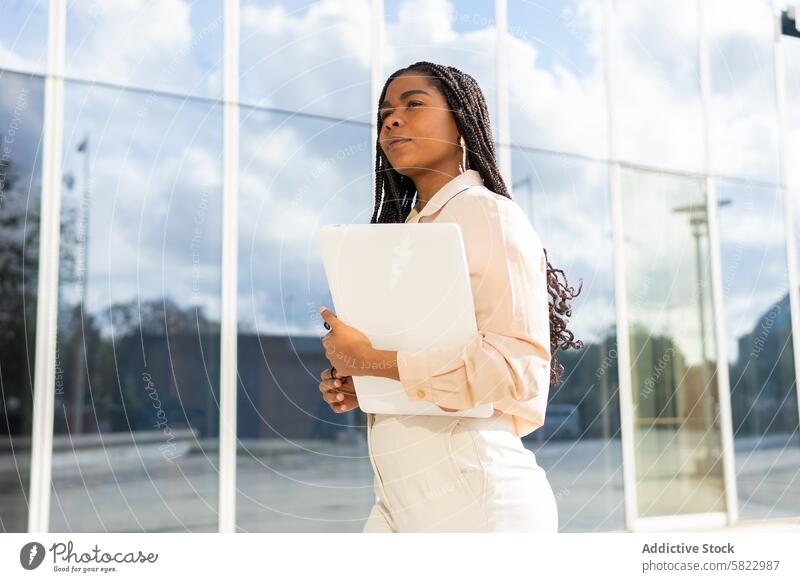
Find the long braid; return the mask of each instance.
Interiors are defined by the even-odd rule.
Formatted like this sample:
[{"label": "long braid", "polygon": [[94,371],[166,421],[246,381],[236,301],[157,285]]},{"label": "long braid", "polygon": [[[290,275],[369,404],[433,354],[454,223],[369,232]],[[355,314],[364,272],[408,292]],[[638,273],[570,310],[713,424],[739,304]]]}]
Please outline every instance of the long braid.
[{"label": "long braid", "polygon": [[[511,195],[499,171],[487,104],[482,91],[473,77],[454,67],[441,65],[426,61],[419,61],[407,67],[397,70],[386,80],[378,101],[382,104],[389,84],[397,77],[408,72],[419,72],[438,88],[444,96],[454,116],[456,125],[466,144],[468,168],[477,170],[483,180],[485,188],[510,199]],[[379,143],[382,124],[379,113],[377,121],[374,212],[370,223],[404,223],[411,211],[416,190],[413,180],[401,174],[392,168]],[[582,341],[574,339],[574,334],[566,327],[572,312],[569,301],[578,295],[582,288],[582,281],[577,291],[568,285],[564,271],[553,267],[544,248],[547,270],[547,282],[549,298],[549,313],[551,360],[550,386],[557,386],[560,382],[564,369],[557,359],[556,353],[558,349],[580,349],[584,347]],[[564,278],[563,285],[559,279],[559,273]]]}]

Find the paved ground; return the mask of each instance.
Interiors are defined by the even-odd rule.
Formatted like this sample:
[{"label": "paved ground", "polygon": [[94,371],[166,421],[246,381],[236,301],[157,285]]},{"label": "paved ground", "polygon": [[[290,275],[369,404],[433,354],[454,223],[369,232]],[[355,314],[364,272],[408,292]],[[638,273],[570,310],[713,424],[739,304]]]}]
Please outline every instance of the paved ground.
[{"label": "paved ground", "polygon": [[709,528],[697,531],[707,531],[726,532],[730,531],[778,533],[800,533],[800,518],[786,518],[784,519],[760,520],[747,520],[741,521],[733,526],[718,528]]},{"label": "paved ground", "polygon": [[[76,463],[75,457],[54,458],[54,485],[51,506],[51,531],[216,531],[218,478],[216,450],[213,443],[205,443],[202,448],[168,463],[157,448],[98,451]],[[240,531],[319,532],[359,532],[373,502],[372,473],[365,442],[338,443],[327,440],[307,440],[293,443],[249,442],[239,454],[237,480],[238,527]],[[618,441],[585,440],[578,442],[551,442],[536,451],[539,464],[545,468],[558,501],[561,531],[618,531],[624,529],[621,457]],[[800,453],[777,455],[767,449],[760,459],[737,457],[737,466],[750,468],[749,473],[739,473],[737,481],[743,523],[727,531],[800,531],[800,517],[785,519],[800,512]],[[22,531],[26,528],[27,508],[19,489],[17,472],[6,469],[0,475],[0,531]],[[767,521],[744,521],[765,515],[779,519]],[[26,468],[20,464],[19,474],[26,475]]]}]

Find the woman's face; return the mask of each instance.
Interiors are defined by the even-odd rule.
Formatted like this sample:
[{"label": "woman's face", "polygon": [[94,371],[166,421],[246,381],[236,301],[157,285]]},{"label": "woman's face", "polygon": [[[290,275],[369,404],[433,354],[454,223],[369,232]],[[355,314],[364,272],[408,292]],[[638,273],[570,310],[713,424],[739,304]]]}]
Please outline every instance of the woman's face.
[{"label": "woman's face", "polygon": [[[400,173],[411,178],[427,171],[454,173],[461,158],[461,151],[458,141],[459,133],[452,113],[443,94],[427,80],[425,73],[413,71],[398,76],[388,85],[384,101],[379,107],[381,122],[379,145],[394,169]],[[395,138],[402,139],[393,144]]]}]

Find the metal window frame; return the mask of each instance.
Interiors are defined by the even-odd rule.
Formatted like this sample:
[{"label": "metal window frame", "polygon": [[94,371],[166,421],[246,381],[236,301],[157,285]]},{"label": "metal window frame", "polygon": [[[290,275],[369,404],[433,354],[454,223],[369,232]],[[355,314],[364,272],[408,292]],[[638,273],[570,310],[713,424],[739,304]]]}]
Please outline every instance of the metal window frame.
[{"label": "metal window frame", "polygon": [[237,302],[238,292],[238,222],[239,120],[239,77],[240,9],[239,0],[225,0],[223,19],[224,26],[223,47],[223,155],[221,291],[220,360],[220,419],[219,430],[218,531],[223,534],[236,532],[236,476],[238,434],[237,430],[238,324]]},{"label": "metal window frame", "polygon": [[638,494],[635,465],[634,415],[632,394],[626,277],[625,271],[620,166],[616,149],[616,129],[613,100],[613,74],[616,57],[613,47],[615,20],[613,0],[603,0],[604,47],[603,51],[608,121],[609,182],[612,212],[612,234],[613,238],[617,324],[618,364],[623,462],[623,475],[626,528],[631,531],[650,531],[731,525],[738,520],[738,509],[729,379],[727,364],[727,342],[725,334],[718,223],[716,213],[717,205],[716,186],[711,169],[712,142],[709,116],[710,100],[710,82],[704,8],[700,0],[695,0],[698,13],[698,34],[697,43],[701,97],[703,109],[705,166],[706,208],[708,217],[712,304],[717,367],[717,387],[720,404],[720,435],[722,442],[723,473],[726,503],[726,512],[713,512],[672,516],[642,517],[638,515]]},{"label": "metal window frame", "polygon": [[790,183],[787,160],[789,151],[786,126],[788,122],[786,111],[786,87],[782,24],[782,8],[780,0],[772,0],[771,5],[773,13],[773,59],[777,125],[778,133],[778,156],[779,174],[778,181],[783,201],[785,237],[789,293],[791,331],[792,336],[796,399],[798,410],[798,417],[800,420],[800,342],[797,337],[800,332],[800,295],[796,246],[794,185]]},{"label": "metal window frame", "polygon": [[[385,39],[384,18],[384,5],[383,0],[370,0],[370,53],[371,57],[370,76],[370,106],[371,110],[370,125],[373,137],[377,132],[378,101],[383,83],[383,52],[382,47]],[[373,174],[376,162],[376,148],[372,147],[370,151],[371,166],[367,171]]]},{"label": "metal window frame", "polygon": [[[629,342],[620,176],[622,167],[617,156],[612,75],[616,58],[612,45],[614,25],[613,0],[603,0],[603,64],[606,90],[609,188],[611,211],[623,469],[624,498],[626,526],[630,531],[731,524],[738,519],[730,397],[722,297],[716,185],[711,170],[712,141],[709,136],[707,43],[701,15],[698,40],[701,92],[704,107],[706,168],[705,177],[709,230],[712,288],[718,370],[727,512],[644,518],[637,516],[634,428]],[[64,116],[64,65],[66,37],[66,0],[48,0],[48,54],[45,75],[40,242],[34,378],[34,395],[28,526],[29,533],[48,533],[50,509],[59,272],[61,191]],[[223,54],[223,155],[220,374],[219,512],[218,531],[223,533],[236,531],[237,391],[238,202],[240,1],[225,0]],[[774,41],[775,92],[779,137],[779,183],[784,197],[785,229],[797,402],[800,416],[800,342],[796,341],[800,323],[800,290],[798,276],[793,190],[788,182],[784,61],[780,26],[781,8],[779,0],[772,0],[776,31]],[[495,81],[500,170],[509,184],[511,176],[511,155],[506,44],[508,0],[494,0],[496,35],[495,58]],[[371,129],[376,132],[377,101],[383,79],[382,44],[385,38],[384,0],[370,0],[371,52]],[[372,149],[370,171],[374,169],[375,153]]]},{"label": "metal window frame", "polygon": [[712,301],[717,368],[717,380],[716,384],[719,400],[720,427],[722,446],[724,496],[726,500],[727,525],[734,525],[738,520],[738,499],[736,479],[730,385],[722,283],[720,236],[718,226],[718,195],[713,170],[712,150],[714,142],[712,133],[713,129],[710,116],[711,97],[707,26],[707,4],[701,0],[695,0],[697,13],[697,45],[702,113],[704,128],[704,179],[706,191],[706,211],[709,241],[709,252]]},{"label": "metal window frame", "polygon": [[48,7],[48,52],[45,76],[41,209],[40,219],[39,266],[34,375],[33,423],[31,444],[30,495],[28,522],[28,533],[48,533],[49,525],[55,392],[55,379],[59,267],[61,191],[64,96],[64,70],[66,11],[65,0],[50,0]]},{"label": "metal window frame", "polygon": [[498,151],[498,158],[499,170],[505,182],[510,188],[512,183],[512,151],[510,135],[510,116],[508,70],[508,61],[506,51],[507,23],[508,17],[507,0],[495,0],[495,27],[496,31],[495,52],[495,86],[497,109],[497,134],[499,146]]},{"label": "metal window frame", "polygon": [[616,58],[613,44],[615,29],[613,0],[603,0],[602,33],[603,50],[602,48],[607,114],[607,146],[612,235],[615,305],[617,333],[617,362],[619,386],[621,443],[623,468],[623,495],[626,530],[635,531],[637,521],[637,488],[635,464],[634,416],[630,367],[630,344],[628,332],[628,319],[626,273],[624,259],[623,220],[621,182],[621,167],[617,154],[616,126],[613,77]]}]

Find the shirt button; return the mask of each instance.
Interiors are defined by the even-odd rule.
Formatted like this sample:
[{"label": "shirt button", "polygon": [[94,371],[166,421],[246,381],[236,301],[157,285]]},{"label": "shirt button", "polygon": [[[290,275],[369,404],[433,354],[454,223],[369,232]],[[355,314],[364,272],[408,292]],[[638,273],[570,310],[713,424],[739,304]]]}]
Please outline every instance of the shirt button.
[{"label": "shirt button", "polygon": [[417,391],[417,396],[420,398],[424,398],[425,396],[425,391],[421,389]]}]

